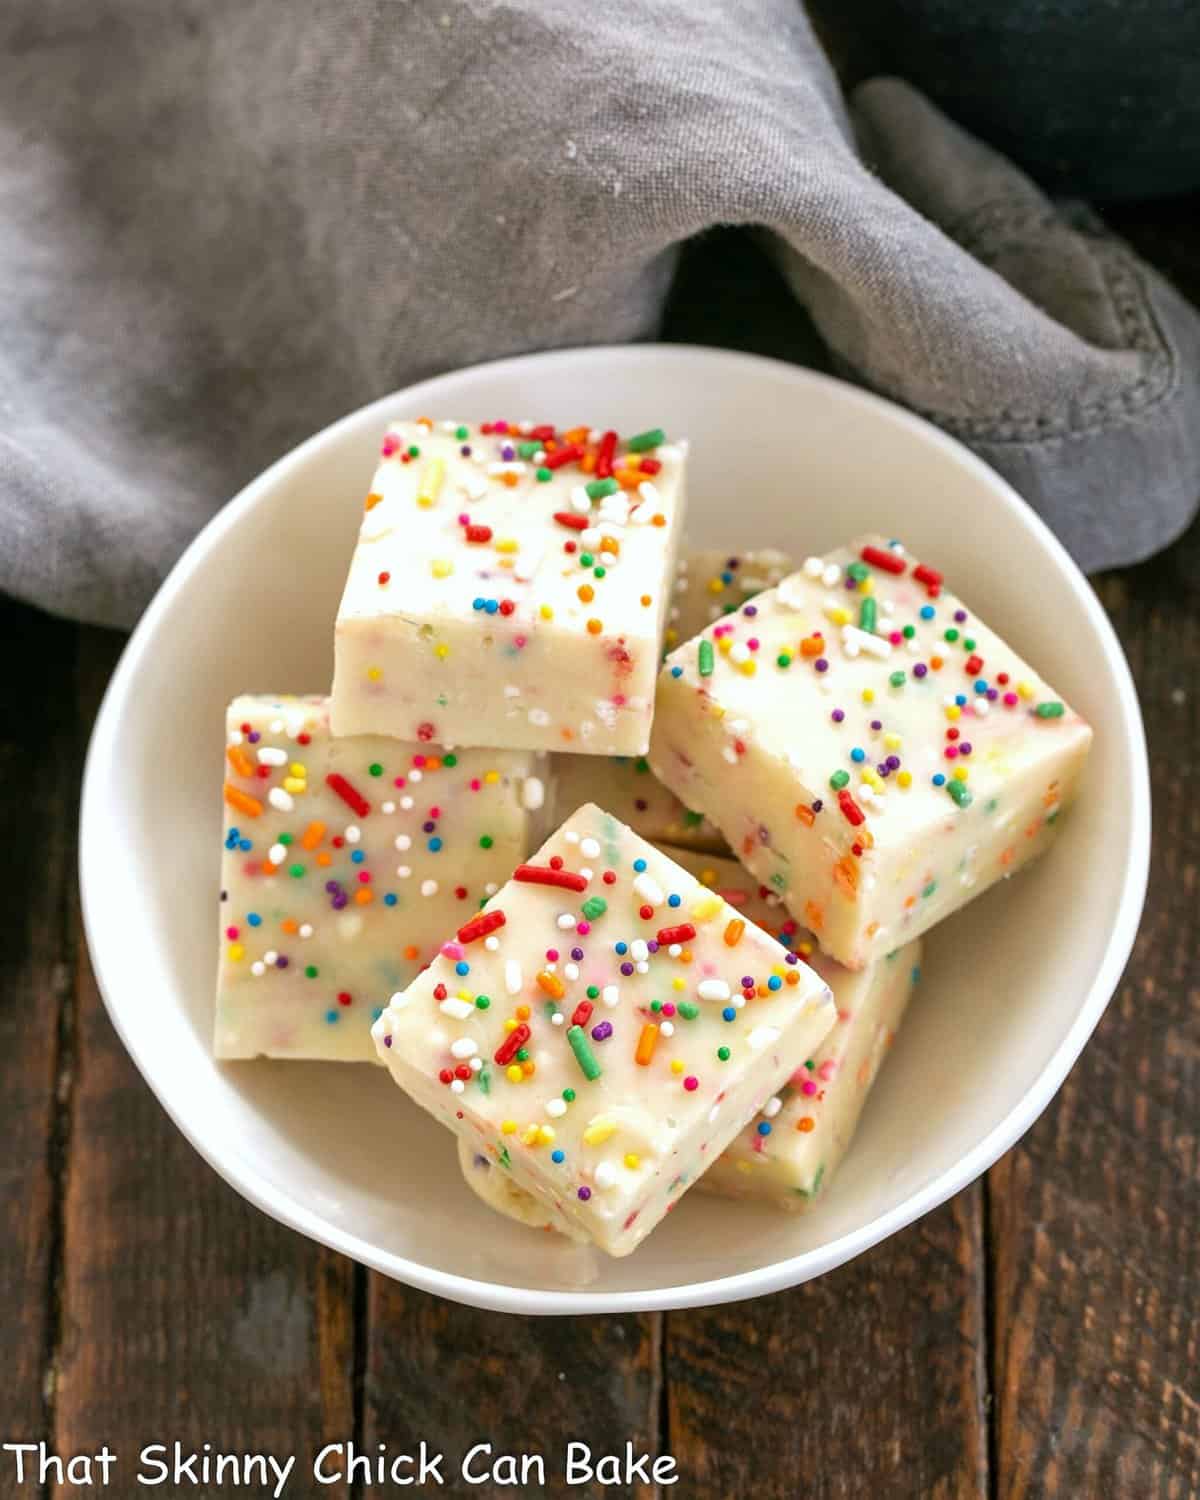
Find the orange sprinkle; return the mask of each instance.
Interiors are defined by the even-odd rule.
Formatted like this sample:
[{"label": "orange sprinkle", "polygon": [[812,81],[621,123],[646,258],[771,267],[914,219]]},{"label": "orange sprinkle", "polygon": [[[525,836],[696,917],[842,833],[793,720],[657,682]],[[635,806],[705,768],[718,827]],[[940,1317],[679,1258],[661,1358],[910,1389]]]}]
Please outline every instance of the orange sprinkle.
[{"label": "orange sprinkle", "polygon": [[853,901],[857,899],[858,869],[853,859],[849,856],[845,856],[834,866],[834,878],[836,886],[847,899]]},{"label": "orange sprinkle", "polygon": [[615,556],[619,556],[621,549],[620,542],[615,536],[602,535],[598,551],[610,553]]},{"label": "orange sprinkle", "polygon": [[325,823],[315,819],[306,828],[301,839],[301,845],[303,849],[311,851],[321,843],[326,831]]},{"label": "orange sprinkle", "polygon": [[378,504],[382,501],[383,495],[378,492],[370,492],[367,496],[364,505],[364,511],[369,512]]},{"label": "orange sprinkle", "polygon": [[598,635],[602,631],[603,627],[602,622],[598,619],[592,618],[587,621],[587,628],[588,632],[594,635]]},{"label": "orange sprinkle", "polygon": [[935,655],[930,658],[929,666],[932,670],[937,671],[943,667],[944,663],[942,656]]},{"label": "orange sprinkle", "polygon": [[810,1132],[814,1129],[815,1123],[811,1116],[806,1116],[798,1120],[795,1128],[802,1133],[806,1133]]},{"label": "orange sprinkle", "polygon": [[574,444],[581,444],[586,441],[590,429],[586,426],[577,426],[563,433],[562,436],[565,443],[569,445]]},{"label": "orange sprinkle", "polygon": [[246,752],[240,744],[228,746],[226,752],[228,760],[238,774],[248,778],[254,775],[254,764]]},{"label": "orange sprinkle", "polygon": [[265,876],[272,876],[278,872],[278,866],[269,860],[264,859],[260,867],[260,873]]},{"label": "orange sprinkle", "polygon": [[794,968],[790,968],[785,975],[785,982],[790,986],[796,985],[799,981],[800,977],[799,972]]},{"label": "orange sprinkle", "polygon": [[906,909],[911,909],[916,903],[917,897],[910,895],[905,900],[904,905]]},{"label": "orange sprinkle", "polygon": [[328,867],[332,861],[332,856],[326,851],[320,851],[316,857],[316,863],[322,867]]},{"label": "orange sprinkle", "polygon": [[869,938],[875,936],[879,929],[879,921],[873,921],[867,926],[865,935]]},{"label": "orange sprinkle", "polygon": [[820,655],[824,649],[824,637],[818,633],[805,638],[800,643],[800,651],[803,657],[815,657]]},{"label": "orange sprinkle", "polygon": [[736,947],[741,940],[745,930],[745,921],[739,917],[734,917],[728,923],[724,932],[724,943],[730,947]]},{"label": "orange sprinkle", "polygon": [[227,782],[224,787],[224,797],[227,804],[249,817],[259,817],[263,810],[263,805],[259,800],[244,792],[232,784]]},{"label": "orange sprinkle", "polygon": [[408,944],[404,950],[404,955],[407,960],[416,960],[419,956],[419,949],[416,945]]},{"label": "orange sprinkle", "polygon": [[544,969],[537,974],[536,981],[542,991],[555,999],[561,998],[565,993],[565,986],[559,976]]},{"label": "orange sprinkle", "polygon": [[795,810],[795,816],[808,827],[812,827],[815,821],[815,816],[808,805],[801,803],[796,805]]},{"label": "orange sprinkle", "polygon": [[643,594],[640,598],[640,602],[643,607],[647,607],[651,605],[652,601],[651,595]]},{"label": "orange sprinkle", "polygon": [[427,416],[419,416],[416,420],[416,425],[423,427],[429,432],[432,432],[433,426],[433,422],[431,418]]},{"label": "orange sprinkle", "polygon": [[426,759],[424,767],[425,771],[435,771],[441,769],[442,765],[442,761],[440,757],[432,756]]},{"label": "orange sprinkle", "polygon": [[643,1027],[638,1040],[635,1053],[635,1062],[642,1066],[648,1066],[653,1056],[656,1046],[660,1027],[652,1023],[646,1023]]},{"label": "orange sprinkle", "polygon": [[756,993],[759,998],[765,998],[771,993],[766,983],[760,982],[756,988]]},{"label": "orange sprinkle", "polygon": [[357,904],[363,905],[370,904],[374,898],[374,894],[371,888],[367,887],[362,887],[355,894],[355,900]]},{"label": "orange sprinkle", "polygon": [[590,474],[594,473],[596,465],[597,459],[596,455],[594,451],[588,451],[580,461],[580,467],[584,473]]},{"label": "orange sprinkle", "polygon": [[577,591],[577,595],[582,602],[590,602],[594,597],[594,588],[588,584],[584,584],[579,587]]},{"label": "orange sprinkle", "polygon": [[661,513],[656,513],[652,518],[652,524],[657,527],[664,527],[666,524],[666,517]]},{"label": "orange sprinkle", "polygon": [[299,929],[299,925],[295,919],[288,918],[281,923],[281,927],[284,933],[291,935],[297,933]]},{"label": "orange sprinkle", "polygon": [[502,481],[507,487],[512,488],[516,487],[519,482],[520,475],[512,471],[506,471],[501,476]]},{"label": "orange sprinkle", "polygon": [[809,899],[805,906],[807,925],[815,932],[822,931],[824,924],[824,912],[822,907]]},{"label": "orange sprinkle", "polygon": [[1016,852],[1014,847],[1010,846],[1003,851],[999,857],[999,862],[1002,866],[1006,866],[1012,863]]}]

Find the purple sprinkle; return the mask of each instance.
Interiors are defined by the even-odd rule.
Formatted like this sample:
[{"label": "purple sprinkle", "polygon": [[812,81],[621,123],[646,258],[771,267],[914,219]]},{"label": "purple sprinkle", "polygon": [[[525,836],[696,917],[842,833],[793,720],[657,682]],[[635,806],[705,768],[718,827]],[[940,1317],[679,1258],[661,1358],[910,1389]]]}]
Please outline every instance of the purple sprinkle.
[{"label": "purple sprinkle", "polygon": [[334,880],[330,880],[325,883],[324,889],[329,893],[336,892],[339,888],[338,882]]},{"label": "purple sprinkle", "polygon": [[288,967],[290,960],[286,955],[280,955],[276,961],[276,967],[283,969]]},{"label": "purple sprinkle", "polygon": [[647,946],[649,953],[653,954],[659,952],[660,945],[657,939],[648,939]]},{"label": "purple sprinkle", "polygon": [[892,754],[887,757],[887,767],[892,771],[899,769],[901,765],[901,761],[898,755]]},{"label": "purple sprinkle", "polygon": [[471,453],[471,447],[469,444],[465,444],[460,448],[460,452],[463,457],[470,457]]},{"label": "purple sprinkle", "polygon": [[879,775],[883,778],[889,777],[890,769],[886,761],[878,763],[877,768],[876,768]]},{"label": "purple sprinkle", "polygon": [[814,814],[820,813],[823,807],[823,799],[816,799],[811,805],[811,809]]},{"label": "purple sprinkle", "polygon": [[850,576],[846,576],[844,580],[844,587],[849,591],[855,591],[858,585],[855,579]]},{"label": "purple sprinkle", "polygon": [[965,611],[961,609],[957,609],[954,613],[953,617],[956,623],[963,623],[967,620],[967,615]]},{"label": "purple sprinkle", "polygon": [[924,663],[917,663],[913,669],[914,676],[918,678],[923,678],[927,675],[928,669]]},{"label": "purple sprinkle", "polygon": [[422,825],[424,833],[433,833],[436,827],[436,823],[431,820],[427,820]]},{"label": "purple sprinkle", "polygon": [[785,962],[795,966],[799,961],[798,955],[794,952],[790,951],[785,954]]},{"label": "purple sprinkle", "polygon": [[747,604],[742,611],[745,616],[751,618],[755,617],[758,612],[757,607],[752,604]]},{"label": "purple sprinkle", "polygon": [[333,897],[332,904],[334,910],[342,910],[347,904],[348,897],[343,893],[340,892]]},{"label": "purple sprinkle", "polygon": [[589,1200],[592,1194],[590,1188],[585,1185],[577,1189],[577,1196],[581,1201],[585,1201]]},{"label": "purple sprinkle", "polygon": [[814,662],[815,670],[819,673],[827,672],[829,665],[828,661],[824,657],[820,657]]},{"label": "purple sprinkle", "polygon": [[959,746],[959,753],[963,756],[969,756],[972,752],[972,746],[970,742],[962,742]]},{"label": "purple sprinkle", "polygon": [[504,444],[501,450],[501,456],[503,461],[508,462],[512,461],[515,457],[515,450],[511,444]]},{"label": "purple sprinkle", "polygon": [[606,1020],[601,1022],[594,1027],[591,1032],[592,1039],[598,1042],[604,1041],[612,1035],[613,1029],[612,1023]]},{"label": "purple sprinkle", "polygon": [[390,1049],[393,1043],[393,1039],[390,1034],[385,1036],[384,1041],[384,1045]]},{"label": "purple sprinkle", "polygon": [[583,959],[584,955],[584,950],[578,946],[571,949],[571,958],[577,962]]},{"label": "purple sprinkle", "polygon": [[753,988],[755,983],[753,977],[749,976],[742,976],[741,983],[741,988],[746,989]]},{"label": "purple sprinkle", "polygon": [[630,961],[624,961],[619,968],[623,976],[628,977],[632,976],[635,971],[634,966]]},{"label": "purple sprinkle", "polygon": [[261,733],[257,731],[251,731],[248,736],[248,741],[252,744],[257,744],[261,738]]},{"label": "purple sprinkle", "polygon": [[880,731],[882,728],[882,723],[878,719],[870,721],[870,728],[874,731]]},{"label": "purple sprinkle", "polygon": [[839,708],[835,708],[832,712],[831,717],[834,723],[839,723],[843,722],[845,715],[844,711]]},{"label": "purple sprinkle", "polygon": [[994,688],[989,688],[986,692],[987,701],[993,702],[997,701],[999,696],[998,690]]}]

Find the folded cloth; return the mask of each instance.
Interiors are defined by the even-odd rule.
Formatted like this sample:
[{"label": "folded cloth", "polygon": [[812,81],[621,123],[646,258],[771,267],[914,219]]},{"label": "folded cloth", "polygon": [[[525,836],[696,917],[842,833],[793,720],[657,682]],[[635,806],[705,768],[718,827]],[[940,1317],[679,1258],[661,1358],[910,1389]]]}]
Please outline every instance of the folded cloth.
[{"label": "folded cloth", "polygon": [[755,226],[769,232],[788,280],[844,373],[920,411],[970,445],[1016,484],[1088,569],[1134,560],[1163,545],[1185,526],[1200,491],[1200,319],[1177,293],[1080,207],[1050,203],[1031,182],[897,81],[871,81],[846,105],[797,0],[628,0],[601,7],[565,0],[277,0],[8,0],[0,13],[0,586],[52,610],[100,623],[130,624],[196,528],[261,467],[303,436],[360,403],[435,371],[521,350],[654,337],[682,243],[715,224]]}]

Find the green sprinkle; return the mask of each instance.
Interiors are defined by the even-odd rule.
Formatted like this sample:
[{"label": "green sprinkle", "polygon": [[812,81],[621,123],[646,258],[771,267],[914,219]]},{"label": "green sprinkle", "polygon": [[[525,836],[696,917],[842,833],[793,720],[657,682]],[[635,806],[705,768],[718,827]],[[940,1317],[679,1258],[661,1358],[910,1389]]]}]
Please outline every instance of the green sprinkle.
[{"label": "green sprinkle", "polygon": [[529,459],[540,450],[542,445],[538,442],[533,440],[527,440],[518,443],[516,447],[519,457],[523,459]]},{"label": "green sprinkle", "polygon": [[290,833],[284,833],[279,836],[279,841],[282,845],[287,846],[293,842],[295,836]]},{"label": "green sprinkle", "polygon": [[902,634],[905,639],[910,640],[914,638],[915,634],[915,627],[910,624],[903,627]]},{"label": "green sprinkle", "polygon": [[410,458],[415,458],[420,456],[420,448],[416,445],[410,445],[407,451]]},{"label": "green sprinkle", "polygon": [[949,627],[944,633],[944,640],[951,644],[959,638],[959,631],[953,627]]},{"label": "green sprinkle", "polygon": [[549,1020],[559,1013],[559,1008],[556,1002],[552,998],[544,1002],[543,1009],[544,1014]]},{"label": "green sprinkle", "polygon": [[860,605],[859,628],[868,633],[874,633],[877,620],[877,602],[873,596],[865,596]]},{"label": "green sprinkle", "polygon": [[617,492],[619,488],[618,482],[612,478],[589,481],[585,486],[585,491],[589,499],[594,501],[602,499]]},{"label": "green sprinkle", "polygon": [[708,638],[702,638],[699,644],[698,651],[698,667],[699,673],[703,678],[712,675],[714,663],[714,653],[712,643]]},{"label": "green sprinkle", "polygon": [[469,436],[469,428],[463,425],[459,425],[455,431],[455,436],[458,441],[465,441]]},{"label": "green sprinkle", "polygon": [[849,565],[846,569],[846,575],[857,583],[864,581],[869,576],[869,570],[865,565],[860,562],[856,562]]},{"label": "green sprinkle", "polygon": [[516,1060],[521,1063],[529,1061],[529,1053],[528,1048],[519,1048],[516,1054]]},{"label": "green sprinkle", "polygon": [[629,451],[640,453],[654,448],[666,442],[665,431],[661,428],[654,428],[635,435],[628,440],[627,447]]},{"label": "green sprinkle", "polygon": [[293,878],[301,878],[305,872],[305,867],[301,864],[295,864],[290,867],[289,872]]},{"label": "green sprinkle", "polygon": [[1049,700],[1038,704],[1035,709],[1036,716],[1042,719],[1058,718],[1064,715],[1064,705],[1061,701]]},{"label": "green sprinkle", "polygon": [[593,555],[589,552],[584,552],[580,554],[580,565],[586,568],[591,567],[594,561]]},{"label": "green sprinkle", "polygon": [[369,774],[373,777],[377,777],[381,776],[383,772],[383,768],[381,764],[377,762],[371,764],[369,767]]},{"label": "green sprinkle", "polygon": [[653,1000],[650,1004],[650,1008],[653,1013],[657,1013],[661,1011],[662,1007],[662,1002],[659,1000]]},{"label": "green sprinkle", "polygon": [[593,569],[593,576],[597,579],[603,579],[606,575],[606,567],[599,565]]},{"label": "green sprinkle", "polygon": [[543,467],[538,467],[535,473],[536,480],[540,483],[549,482],[553,477],[553,473],[549,468]]},{"label": "green sprinkle", "polygon": [[974,638],[968,637],[964,637],[962,643],[964,650],[971,652],[975,650],[977,644]]},{"label": "green sprinkle", "polygon": [[586,994],[589,999],[594,1000],[599,997],[600,991],[598,986],[594,985],[589,985],[586,989]]},{"label": "green sprinkle", "polygon": [[607,910],[607,903],[605,899],[599,896],[590,896],[582,905],[581,910],[586,919],[590,922],[595,920],[604,915]]},{"label": "green sprinkle", "polygon": [[786,652],[781,652],[776,659],[777,665],[781,668],[785,669],[791,665],[792,657]]},{"label": "green sprinkle", "polygon": [[317,966],[309,964],[305,969],[306,978],[316,978],[319,974],[319,970]]},{"label": "green sprinkle", "polygon": [[567,1031],[566,1036],[581,1070],[586,1078],[591,1082],[600,1077],[602,1070],[593,1053],[583,1028],[579,1026],[570,1026]]},{"label": "green sprinkle", "polygon": [[832,789],[837,790],[841,790],[849,784],[850,778],[849,774],[844,770],[839,769],[832,774],[829,779],[829,783]]},{"label": "green sprinkle", "polygon": [[811,1192],[814,1197],[819,1192],[825,1172],[825,1165],[823,1162],[819,1167],[813,1182]]},{"label": "green sprinkle", "polygon": [[490,1069],[485,1065],[476,1076],[476,1080],[482,1093],[486,1095],[490,1093],[491,1083],[491,1074]]},{"label": "green sprinkle", "polygon": [[937,880],[931,880],[922,891],[922,899],[928,899],[936,892],[938,885]]},{"label": "green sprinkle", "polygon": [[687,810],[684,816],[684,822],[689,827],[698,827],[704,820],[704,815],[698,812]]},{"label": "green sprinkle", "polygon": [[570,1103],[574,1102],[576,1095],[575,1090],[569,1087],[562,1091],[562,1097],[565,1102]]},{"label": "green sprinkle", "polygon": [[892,686],[897,688],[903,686],[906,680],[906,673],[900,669],[890,674],[889,681]]},{"label": "green sprinkle", "polygon": [[443,756],[442,761],[443,765],[447,768],[452,768],[456,766],[458,762],[457,755],[453,753],[448,753]]},{"label": "green sprinkle", "polygon": [[721,1061],[725,1061],[729,1060],[731,1054],[729,1046],[722,1046],[717,1049],[717,1056]]},{"label": "green sprinkle", "polygon": [[687,1020],[693,1020],[697,1018],[699,1014],[699,1008],[694,1002],[686,1001],[680,1001],[677,1006],[678,1013]]},{"label": "green sprinkle", "polygon": [[641,774],[649,772],[650,769],[649,764],[645,757],[639,757],[634,761],[634,766],[637,773]]},{"label": "green sprinkle", "polygon": [[507,1169],[511,1167],[511,1159],[507,1147],[503,1145],[497,1159],[499,1164]]},{"label": "green sprinkle", "polygon": [[494,840],[491,835],[485,834],[480,837],[479,842],[479,846],[485,850],[493,847]]},{"label": "green sprinkle", "polygon": [[947,791],[958,807],[964,809],[970,806],[973,800],[972,794],[964,782],[952,778],[947,784]]},{"label": "green sprinkle", "polygon": [[487,995],[481,994],[475,997],[474,1003],[476,1008],[482,1011],[487,1010],[490,1006],[490,999]]}]

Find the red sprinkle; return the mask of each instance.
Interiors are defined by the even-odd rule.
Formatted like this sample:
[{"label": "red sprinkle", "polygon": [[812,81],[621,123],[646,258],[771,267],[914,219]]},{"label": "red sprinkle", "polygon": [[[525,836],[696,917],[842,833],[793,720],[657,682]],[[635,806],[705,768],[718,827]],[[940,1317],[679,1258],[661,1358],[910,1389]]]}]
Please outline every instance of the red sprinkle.
[{"label": "red sprinkle", "polygon": [[531,1034],[529,1026],[524,1023],[519,1023],[505,1038],[494,1053],[494,1061],[500,1065],[505,1065],[511,1062],[519,1051],[529,1039]]},{"label": "red sprinkle", "polygon": [[903,558],[894,552],[878,548],[871,545],[865,545],[860,554],[863,561],[882,570],[897,576],[902,575],[906,570],[906,564]]},{"label": "red sprinkle", "polygon": [[576,1006],[571,1016],[570,1025],[575,1026],[585,1026],[593,1013],[593,1004],[585,999]]},{"label": "red sprinkle", "polygon": [[696,937],[696,929],[692,923],[683,923],[678,925],[660,929],[657,934],[657,941],[664,946],[689,941]]},{"label": "red sprinkle", "polygon": [[498,908],[490,911],[480,913],[458,929],[457,937],[461,943],[469,943],[484,937],[505,925],[506,919],[504,912]]},{"label": "red sprinkle", "polygon": [[966,673],[970,675],[976,675],[982,670],[983,664],[982,658],[977,655],[971,655],[967,660],[965,666]]},{"label": "red sprinkle", "polygon": [[528,437],[532,440],[543,443],[552,440],[555,435],[555,429],[553,425],[549,424],[544,424],[533,427],[529,432]]},{"label": "red sprinkle", "polygon": [[935,569],[925,564],[918,564],[912,572],[915,579],[931,588],[938,588],[943,583],[943,575]]},{"label": "red sprinkle", "polygon": [[839,807],[843,815],[852,826],[860,826],[865,820],[865,814],[848,791],[843,789],[838,794]]},{"label": "red sprinkle", "polygon": [[640,472],[649,476],[657,475],[661,471],[662,465],[661,460],[645,457],[641,457],[638,468]]},{"label": "red sprinkle", "polygon": [[589,517],[577,513],[559,512],[554,514],[554,520],[559,524],[567,528],[580,531],[587,528],[590,523]]},{"label": "red sprinkle", "polygon": [[359,817],[366,817],[370,812],[370,804],[341,774],[336,772],[327,774],[326,783]]},{"label": "red sprinkle", "polygon": [[613,473],[613,462],[617,441],[617,434],[613,429],[604,433],[601,439],[597,453],[595,472],[596,478],[601,480],[611,478]]},{"label": "red sprinkle", "polygon": [[493,534],[492,528],[486,525],[478,524],[468,524],[465,528],[465,538],[468,543],[485,543],[491,541]]},{"label": "red sprinkle", "polygon": [[566,870],[529,865],[520,865],[514,872],[512,878],[518,882],[544,885],[579,892],[586,889],[587,881],[583,876]]},{"label": "red sprinkle", "polygon": [[581,459],[584,455],[584,450],[577,444],[569,444],[551,453],[547,454],[543,462],[543,467],[554,470]]}]

